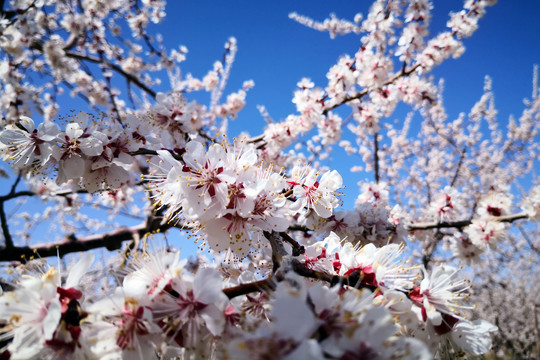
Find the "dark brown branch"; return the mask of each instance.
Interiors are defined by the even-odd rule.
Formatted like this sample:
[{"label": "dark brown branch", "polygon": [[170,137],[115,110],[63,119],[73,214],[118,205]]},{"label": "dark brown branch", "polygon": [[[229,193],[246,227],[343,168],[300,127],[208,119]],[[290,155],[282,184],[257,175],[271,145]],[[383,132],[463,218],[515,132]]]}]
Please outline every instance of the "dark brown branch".
[{"label": "dark brown branch", "polygon": [[[102,71],[103,75],[106,81],[106,90],[109,97],[110,98],[113,110],[116,116],[116,119],[119,123],[121,125],[123,124],[118,106],[114,95],[112,91],[112,87],[111,78],[108,73],[107,75],[107,69],[103,66]],[[100,53],[100,57],[102,62],[106,62],[103,59],[103,55],[104,54]]]},{"label": "dark brown branch", "polygon": [[295,240],[288,234],[284,232],[280,232],[280,234],[283,240],[287,242],[292,246],[293,250],[292,256],[298,256],[305,253],[305,250],[304,246],[300,244]]},{"label": "dark brown branch", "polygon": [[[158,155],[157,151],[143,148],[141,148],[135,151],[129,152],[129,155],[133,156],[138,155]],[[178,152],[173,151],[169,150],[169,151],[173,157],[174,158],[179,161],[183,163],[183,160],[181,156]]]},{"label": "dark brown branch", "polygon": [[374,168],[375,182],[378,184],[380,182],[379,163],[378,151],[379,149],[378,137],[378,133],[377,131],[374,135]]},{"label": "dark brown branch", "polygon": [[13,248],[14,245],[9,228],[4,206],[5,201],[13,198],[18,197],[16,191],[15,193],[16,188],[19,183],[21,179],[21,174],[19,173],[10,190],[8,194],[0,197],[0,223],[4,237],[5,245],[4,243],[5,248]]},{"label": "dark brown branch", "polygon": [[228,298],[231,299],[235,297],[248,294],[248,293],[266,291],[275,289],[275,284],[273,278],[267,278],[262,280],[249,283],[242,284],[229,288],[223,289],[223,291]]},{"label": "dark brown branch", "polygon": [[[436,222],[414,223],[406,225],[406,229],[410,231],[419,230],[438,229],[445,228],[456,228],[460,229],[472,224],[472,220],[462,220],[458,221],[446,221]],[[511,215],[490,218],[489,220],[503,222],[511,222],[522,219],[528,219],[529,215],[525,213],[520,213]]]},{"label": "dark brown branch", "polygon": [[[365,89],[357,93],[346,97],[341,101],[325,109],[322,114],[326,115],[330,111],[346,103],[356,99],[360,99],[368,94],[371,89]],[[403,69],[398,73],[388,80],[381,85],[383,86],[390,85],[400,78],[406,76],[408,76],[413,73],[416,69],[420,67],[420,64],[416,64],[416,65],[407,70]]]},{"label": "dark brown branch", "polygon": [[441,231],[437,231],[435,235],[433,240],[427,244],[427,245],[423,250],[423,252],[422,261],[425,268],[428,269],[429,264],[432,260],[433,254],[437,246],[444,237],[444,235]]},{"label": "dark brown branch", "polygon": [[292,268],[296,273],[307,278],[310,278],[324,281],[330,283],[332,286],[339,283],[346,283],[346,277],[341,277],[337,275],[332,275],[328,273],[322,272],[307,268],[302,262],[294,258],[291,262]]},{"label": "dark brown branch", "polygon": [[14,244],[10,233],[8,225],[4,207],[4,201],[0,202],[0,219],[2,231],[4,236],[5,244],[5,248],[8,249],[12,249]]},{"label": "dark brown branch", "polygon": [[145,149],[146,148],[142,148],[135,151],[129,152],[129,155],[133,156],[138,155],[158,155],[157,151],[153,150]]},{"label": "dark brown branch", "polygon": [[119,66],[108,61],[101,61],[99,58],[83,54],[76,53],[74,52],[69,51],[65,52],[66,56],[77,59],[82,60],[93,62],[98,64],[102,64],[109,67],[113,70],[120,74],[128,80],[136,85],[141,89],[147,93],[154,98],[156,97],[156,92],[150,88],[142,82],[135,76],[126,72]]},{"label": "dark brown branch", "polygon": [[114,250],[119,249],[124,241],[131,240],[137,237],[144,237],[146,234],[158,231],[163,232],[174,226],[162,221],[162,217],[155,217],[151,216],[146,222],[135,226],[122,228],[106,233],[80,237],[73,235],[68,235],[62,241],[35,245],[31,247],[26,246],[22,247],[7,247],[0,250],[0,261],[18,261],[31,259],[37,255],[41,257],[47,257],[59,255],[61,257],[69,253],[84,251],[100,248],[105,248],[109,250]]},{"label": "dark brown branch", "polygon": [[455,184],[458,178],[461,167],[462,166],[466,151],[466,147],[465,149],[464,147],[460,153],[460,157],[457,166],[456,171],[450,184],[450,185],[452,188]]},{"label": "dark brown branch", "polygon": [[[355,272],[348,276],[340,276],[310,269],[298,259],[291,259],[290,264],[293,271],[302,276],[307,278],[319,280],[326,282],[333,286],[338,284],[358,288],[367,288],[374,291],[376,287],[374,286],[361,283],[361,276],[359,271]],[[275,289],[275,282],[279,280],[278,276],[240,285],[228,288],[222,290],[229,299],[239,296],[254,292],[266,292]]]},{"label": "dark brown branch", "polygon": [[283,245],[283,241],[280,234],[275,232],[267,232],[263,232],[265,237],[269,240],[271,247],[272,251],[273,273],[275,273],[279,268],[281,264],[283,257],[288,255],[286,250]]}]

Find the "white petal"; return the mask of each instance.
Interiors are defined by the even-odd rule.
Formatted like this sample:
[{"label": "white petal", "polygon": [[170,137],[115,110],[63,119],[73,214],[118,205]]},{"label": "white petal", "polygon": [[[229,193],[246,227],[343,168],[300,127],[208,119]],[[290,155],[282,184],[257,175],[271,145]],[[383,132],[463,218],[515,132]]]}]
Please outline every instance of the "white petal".
[{"label": "white petal", "polygon": [[65,133],[71,140],[76,139],[83,135],[83,131],[79,125],[80,124],[74,123],[69,123],[66,127]]},{"label": "white petal", "polygon": [[26,116],[20,116],[19,123],[22,126],[30,133],[32,133],[33,132],[35,128],[35,124],[33,120],[30,118]]},{"label": "white petal", "polygon": [[477,320],[472,322],[461,320],[453,328],[451,333],[452,339],[457,345],[467,352],[476,355],[480,355],[486,353],[491,349],[492,341],[490,333],[498,330],[497,327],[486,321],[482,320]]},{"label": "white petal", "polygon": [[198,270],[194,280],[194,297],[196,300],[205,304],[216,304],[220,301],[224,305],[222,300],[226,301],[226,297],[221,290],[222,290],[222,280],[221,276],[217,270],[212,268],[203,268]]},{"label": "white petal", "polygon": [[92,264],[94,260],[94,252],[86,252],[81,258],[70,270],[65,284],[65,288],[69,289],[78,285],[81,278],[88,270]]},{"label": "white petal", "polygon": [[317,323],[315,320],[313,312],[309,308],[304,300],[291,297],[283,297],[277,299],[274,303],[272,312],[272,316],[275,321],[275,330],[282,338],[291,338],[295,340],[300,341],[310,337],[316,328]]},{"label": "white petal", "polygon": [[205,162],[206,152],[203,145],[201,143],[194,141],[190,141],[186,146],[186,153],[184,154],[183,159],[188,166],[194,169],[199,169],[205,165],[204,162]]},{"label": "white petal", "polygon": [[79,178],[84,174],[85,170],[85,160],[78,156],[74,155],[69,157],[61,162],[63,172],[67,179],[75,179]]}]

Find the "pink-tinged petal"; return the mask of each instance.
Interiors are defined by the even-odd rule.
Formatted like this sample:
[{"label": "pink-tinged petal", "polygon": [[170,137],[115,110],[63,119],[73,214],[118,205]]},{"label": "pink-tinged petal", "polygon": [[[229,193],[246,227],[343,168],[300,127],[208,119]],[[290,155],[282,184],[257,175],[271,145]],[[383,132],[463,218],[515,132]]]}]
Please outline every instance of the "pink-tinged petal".
[{"label": "pink-tinged petal", "polygon": [[59,324],[61,316],[61,304],[58,299],[54,299],[49,305],[47,309],[47,314],[43,321],[43,330],[45,339],[47,340],[51,339]]},{"label": "pink-tinged petal", "polygon": [[123,168],[114,164],[108,169],[105,179],[105,183],[110,187],[114,189],[120,188],[124,184],[128,183],[130,181],[130,177],[129,173]]},{"label": "pink-tinged petal", "polygon": [[85,112],[81,111],[74,117],[73,121],[79,125],[81,129],[82,128],[85,129],[89,121],[89,114]]},{"label": "pink-tinged petal", "polygon": [[83,153],[88,156],[98,156],[102,154],[103,152],[103,141],[99,139],[100,138],[95,136],[91,136],[83,139],[79,139],[80,143],[80,148]]},{"label": "pink-tinged petal", "polygon": [[28,147],[19,153],[18,156],[14,162],[13,161],[13,166],[17,168],[21,168],[26,166],[32,164],[35,158],[34,147]]},{"label": "pink-tinged petal", "polygon": [[441,325],[442,320],[442,316],[440,312],[429,302],[428,298],[424,298],[423,308],[424,308],[428,319],[429,319],[434,326],[437,326]]},{"label": "pink-tinged petal", "polygon": [[221,145],[217,144],[213,144],[215,145],[210,146],[208,150],[207,159],[209,168],[216,168],[220,166],[223,166],[227,155],[224,149]]},{"label": "pink-tinged petal", "polygon": [[157,152],[159,157],[169,166],[172,168],[172,167],[176,167],[181,166],[181,164],[178,160],[174,159],[174,158],[170,152],[166,150],[158,150]]},{"label": "pink-tinged petal", "polygon": [[328,205],[325,201],[320,201],[323,199],[320,199],[313,204],[313,208],[317,215],[323,218],[327,218],[331,216],[333,212],[333,208]]},{"label": "pink-tinged petal", "polygon": [[20,130],[16,130],[6,129],[0,133],[0,141],[4,144],[9,146],[18,144],[20,142],[24,141],[28,141],[26,137],[22,134]]},{"label": "pink-tinged petal", "polygon": [[133,164],[133,157],[130,155],[124,152],[121,152],[115,160],[115,162],[127,165],[129,165]]}]

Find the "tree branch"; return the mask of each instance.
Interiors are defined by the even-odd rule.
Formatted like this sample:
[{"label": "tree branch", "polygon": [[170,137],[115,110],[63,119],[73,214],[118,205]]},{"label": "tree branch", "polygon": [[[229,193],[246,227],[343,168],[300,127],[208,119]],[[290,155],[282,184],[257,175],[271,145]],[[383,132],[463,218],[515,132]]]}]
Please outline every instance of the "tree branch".
[{"label": "tree branch", "polygon": [[378,184],[380,182],[379,163],[378,151],[379,149],[378,137],[378,133],[377,131],[374,135],[374,168],[375,182]]},{"label": "tree branch", "polygon": [[15,190],[21,179],[21,174],[19,173],[11,188],[9,193],[5,196],[0,197],[0,223],[4,237],[5,245],[4,243],[5,248],[13,248],[14,244],[9,230],[7,219],[4,206],[4,202],[12,198],[17,197]]},{"label": "tree branch", "polygon": [[[521,225],[517,225],[517,227],[521,233],[523,237],[527,242],[533,251],[540,255],[540,248],[536,247],[530,238],[527,234],[525,230]],[[540,341],[538,344],[539,344],[540,347]]]},{"label": "tree branch", "polygon": [[[304,277],[328,282],[332,286],[339,284],[356,288],[366,288],[373,291],[377,288],[374,286],[361,283],[362,278],[359,271],[354,272],[348,276],[333,275],[328,273],[310,269],[298,259],[291,259],[290,263],[291,267],[291,270]],[[222,289],[229,299],[239,296],[254,292],[270,291],[275,289],[275,282],[281,280],[277,277],[270,277],[258,281],[242,284],[233,287]]]},{"label": "tree branch", "polygon": [[[460,229],[472,224],[472,220],[461,220],[459,221],[448,221],[434,222],[414,223],[404,226],[408,231],[421,230],[435,229],[448,228],[456,228]],[[529,215],[525,213],[520,213],[516,214],[491,218],[488,220],[503,222],[511,222],[522,219],[528,219]]]},{"label": "tree branch", "polygon": [[461,167],[462,166],[466,151],[466,150],[465,146],[460,153],[460,157],[457,166],[456,171],[454,175],[450,184],[450,185],[452,188],[455,184],[458,178]]},{"label": "tree branch", "polygon": [[9,229],[7,222],[7,220],[4,207],[4,201],[0,202],[0,217],[1,227],[3,232],[5,244],[5,248],[8,249],[13,248],[13,242]]},{"label": "tree branch", "polygon": [[63,241],[50,243],[40,244],[30,247],[26,246],[22,247],[14,246],[5,248],[0,250],[0,261],[19,261],[32,258],[37,254],[41,257],[47,257],[59,255],[61,257],[69,253],[91,250],[104,247],[109,250],[114,250],[119,249],[124,241],[131,240],[135,237],[144,237],[146,234],[158,231],[163,232],[174,226],[163,221],[163,218],[159,217],[150,216],[147,221],[136,226],[120,228],[107,233],[93,235],[82,237],[77,237],[73,234],[65,237]]},{"label": "tree branch", "polygon": [[[325,115],[330,111],[344,104],[353,100],[361,98],[368,94],[371,89],[365,89],[357,93],[346,97],[341,101],[327,108],[323,111],[323,115]],[[390,85],[400,78],[412,74],[416,69],[420,67],[420,64],[417,64],[407,70],[403,69],[398,73],[388,80],[381,85],[383,86]]]},{"label": "tree branch", "polygon": [[85,60],[99,64],[104,64],[123,76],[131,82],[138,86],[141,89],[147,93],[153,98],[157,97],[156,96],[156,92],[148,87],[143,83],[135,76],[126,72],[120,67],[117,65],[105,60],[101,61],[99,58],[87,55],[77,53],[69,51],[66,51],[65,54],[69,57],[81,60]]},{"label": "tree branch", "polygon": [[242,284],[229,288],[223,289],[223,291],[228,298],[231,299],[235,297],[248,294],[248,293],[265,291],[270,290],[274,290],[275,286],[274,280],[271,278],[267,278],[262,280],[249,283]]}]

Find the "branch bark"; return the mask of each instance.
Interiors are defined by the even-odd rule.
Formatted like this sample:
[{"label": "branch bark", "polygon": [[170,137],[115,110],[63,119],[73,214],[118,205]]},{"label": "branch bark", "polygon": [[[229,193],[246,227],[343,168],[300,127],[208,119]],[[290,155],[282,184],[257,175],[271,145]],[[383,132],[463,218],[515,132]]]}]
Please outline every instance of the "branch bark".
[{"label": "branch bark", "polygon": [[95,63],[99,64],[103,64],[112,69],[116,72],[120,74],[129,81],[133,83],[154,98],[156,97],[156,92],[148,87],[143,83],[135,76],[126,72],[119,66],[108,61],[101,61],[99,58],[83,54],[75,53],[77,52],[66,51],[65,54],[69,57],[80,60],[84,60]]},{"label": "branch bark", "polygon": [[105,248],[109,250],[115,250],[121,248],[123,242],[134,239],[136,237],[143,237],[147,234],[157,231],[163,232],[174,226],[163,221],[163,218],[150,216],[147,221],[136,226],[121,228],[105,233],[81,237],[77,237],[74,235],[68,235],[62,241],[49,243],[39,244],[31,247],[27,246],[17,246],[7,247],[0,250],[0,261],[18,261],[31,259],[37,255],[41,257],[47,257],[59,255],[61,257],[69,253],[84,251],[100,248]]},{"label": "branch bark", "polygon": [[379,148],[378,137],[378,133],[377,131],[374,135],[374,168],[375,182],[378,184],[380,182],[379,163],[379,158],[378,154]]},{"label": "branch bark", "polygon": [[[413,223],[405,226],[408,231],[421,230],[435,229],[448,228],[456,228],[460,229],[472,224],[472,220],[467,220],[451,221],[431,222],[427,222]],[[522,219],[527,219],[529,218],[528,214],[524,213],[519,213],[510,215],[492,218],[490,220],[502,222],[511,222]]]}]

